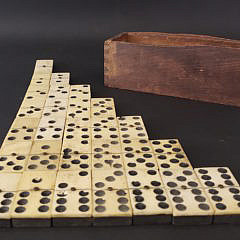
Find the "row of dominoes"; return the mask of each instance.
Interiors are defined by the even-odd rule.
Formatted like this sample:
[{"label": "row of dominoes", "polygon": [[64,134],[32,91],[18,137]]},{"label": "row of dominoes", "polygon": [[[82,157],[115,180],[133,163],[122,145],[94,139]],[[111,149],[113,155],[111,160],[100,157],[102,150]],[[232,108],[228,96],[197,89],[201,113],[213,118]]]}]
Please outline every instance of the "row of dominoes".
[{"label": "row of dominoes", "polygon": [[73,226],[96,225],[96,226],[142,224],[192,224],[231,223],[240,223],[240,187],[228,168],[201,168],[182,170],[176,169],[164,170],[160,176],[157,170],[127,170],[125,179],[124,170],[98,170],[91,172],[86,170],[78,171],[69,171],[54,173],[46,171],[42,172],[6,173],[0,175],[1,199],[0,213],[1,217],[0,226],[10,226],[11,222],[14,227],[29,226],[52,226]]},{"label": "row of dominoes", "polygon": [[[229,169],[225,167],[218,168],[212,167],[207,168],[197,168],[193,170],[192,168],[182,169],[150,169],[128,169],[126,170],[122,168],[96,169],[92,170],[85,169],[73,171],[26,171],[22,173],[1,173],[0,178],[1,179],[0,186],[0,191],[12,191],[38,189],[61,190],[92,189],[96,190],[101,189],[113,189],[150,188],[160,187],[185,189],[190,188],[217,188],[238,187],[239,185]],[[34,179],[41,179],[39,182]],[[203,172],[207,172],[207,174],[203,174]]]},{"label": "row of dominoes", "polygon": [[[182,168],[191,167],[191,165],[185,154],[181,149],[179,142],[176,140],[163,140],[157,149],[154,144],[158,141],[151,141],[143,139],[137,140],[127,140],[119,141],[119,144],[115,144],[115,140],[110,142],[108,148],[108,139],[104,143],[104,138],[93,143],[92,152],[89,148],[90,143],[88,141],[87,147],[77,139],[77,143],[66,138],[67,142],[63,142],[63,148],[61,153],[61,148],[62,142],[58,140],[50,141],[52,140],[44,141],[39,140],[33,141],[31,148],[30,153],[23,152],[22,148],[25,143],[19,142],[12,144],[4,145],[4,150],[6,150],[6,146],[13,151],[9,154],[4,154],[0,155],[0,172],[11,172],[38,171],[49,170],[54,171],[58,170],[62,171],[67,170],[91,169],[120,168],[131,169],[135,168],[140,169],[176,168]],[[82,141],[86,141],[90,135],[86,135]],[[12,149],[16,146],[19,146],[19,152],[16,152],[16,148]],[[99,146],[96,147],[96,142],[99,141]],[[174,144],[169,144],[169,142],[173,142],[177,142]],[[164,153],[157,153],[161,150]],[[74,136],[71,131],[70,136]],[[172,145],[172,149],[168,147]],[[88,128],[83,129],[88,130]]]},{"label": "row of dominoes", "polygon": [[223,222],[227,223],[234,222],[240,223],[240,202],[239,185],[229,169],[225,167],[209,168],[193,168],[181,145],[177,139],[155,140],[149,140],[143,121],[141,116],[129,116],[117,117],[113,98],[91,98],[90,85],[69,85],[70,73],[52,73],[53,60],[37,60],[32,79],[19,111],[0,149],[0,195],[2,199],[0,205],[0,226],[47,226],[120,225],[159,223],[190,224],[188,223],[205,224]]}]

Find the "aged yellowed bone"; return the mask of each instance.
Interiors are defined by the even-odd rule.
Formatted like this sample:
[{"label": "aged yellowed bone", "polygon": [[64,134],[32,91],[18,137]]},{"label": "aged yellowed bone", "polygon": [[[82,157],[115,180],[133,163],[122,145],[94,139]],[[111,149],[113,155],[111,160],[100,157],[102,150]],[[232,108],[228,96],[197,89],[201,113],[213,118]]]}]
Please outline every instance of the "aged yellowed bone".
[{"label": "aged yellowed bone", "polygon": [[105,97],[92,98],[90,84],[70,85],[70,72],[52,73],[53,60],[37,60],[31,81],[21,105],[0,149],[0,227],[35,227],[66,226],[95,226],[153,224],[187,224],[240,223],[240,192],[239,185],[228,167],[193,168],[178,139],[173,138],[169,139],[149,140],[142,116],[117,116],[113,98]]}]

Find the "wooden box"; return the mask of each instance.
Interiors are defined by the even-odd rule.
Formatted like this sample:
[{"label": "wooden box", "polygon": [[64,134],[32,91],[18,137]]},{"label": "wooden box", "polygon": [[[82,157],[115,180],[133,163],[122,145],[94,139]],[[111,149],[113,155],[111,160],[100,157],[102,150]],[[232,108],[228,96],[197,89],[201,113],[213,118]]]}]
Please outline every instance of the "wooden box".
[{"label": "wooden box", "polygon": [[202,35],[180,34],[173,34],[153,32],[126,32],[118,35],[105,41],[104,48],[104,77],[105,85],[111,87],[131,90],[192,99],[231,105],[240,106],[240,41]]}]

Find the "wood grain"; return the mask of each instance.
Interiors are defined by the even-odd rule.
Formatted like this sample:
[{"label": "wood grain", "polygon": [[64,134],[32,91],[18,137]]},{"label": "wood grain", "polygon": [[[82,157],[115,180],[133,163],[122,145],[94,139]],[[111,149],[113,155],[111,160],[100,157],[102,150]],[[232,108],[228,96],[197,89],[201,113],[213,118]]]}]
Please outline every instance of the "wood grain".
[{"label": "wood grain", "polygon": [[111,87],[131,90],[179,97],[191,99],[231,105],[240,106],[239,90],[240,64],[240,41],[201,35],[172,34],[153,32],[130,32],[120,34],[105,41],[104,48],[104,71],[105,85]]}]

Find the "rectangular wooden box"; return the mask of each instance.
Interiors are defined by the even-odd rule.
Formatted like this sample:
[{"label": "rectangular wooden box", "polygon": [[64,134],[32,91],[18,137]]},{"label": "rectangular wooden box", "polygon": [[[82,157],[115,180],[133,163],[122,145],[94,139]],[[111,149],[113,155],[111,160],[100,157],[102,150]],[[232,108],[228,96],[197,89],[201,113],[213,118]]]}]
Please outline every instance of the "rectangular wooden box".
[{"label": "rectangular wooden box", "polygon": [[104,48],[104,77],[105,85],[111,87],[131,90],[179,97],[191,99],[231,105],[240,106],[240,41],[202,35],[182,34],[173,34],[153,32],[127,32],[118,35],[105,41]]}]

